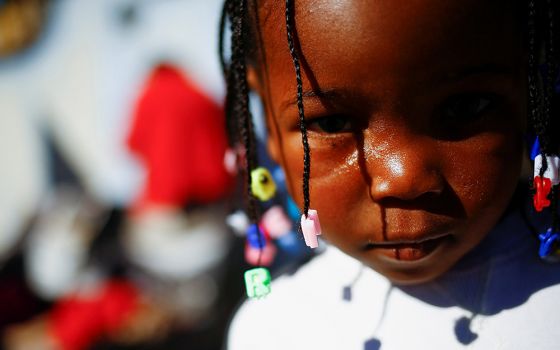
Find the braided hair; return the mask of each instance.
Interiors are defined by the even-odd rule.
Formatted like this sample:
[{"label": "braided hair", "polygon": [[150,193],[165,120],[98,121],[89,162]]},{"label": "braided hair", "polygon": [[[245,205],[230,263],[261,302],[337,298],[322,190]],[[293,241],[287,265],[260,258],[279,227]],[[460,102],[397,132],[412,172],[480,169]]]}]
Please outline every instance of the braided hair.
[{"label": "braided hair", "polygon": [[[530,130],[538,138],[543,161],[539,176],[542,176],[548,167],[547,156],[557,155],[559,150],[558,134],[559,128],[558,120],[554,116],[558,110],[558,100],[556,94],[559,70],[557,46],[558,32],[556,21],[558,14],[558,5],[552,0],[527,0],[527,12],[528,16],[527,35],[528,77],[528,118]],[[552,229],[557,232],[560,222],[558,215],[558,185],[552,187],[551,196],[552,220]]]},{"label": "braided hair", "polygon": [[[250,190],[252,181],[250,174],[251,170],[255,168],[258,163],[257,158],[255,129],[249,107],[249,90],[247,80],[247,65],[249,49],[247,45],[250,29],[247,17],[247,0],[226,0],[223,7],[220,23],[219,54],[223,72],[226,79],[227,88],[226,105],[226,115],[229,139],[232,145],[242,144],[245,151],[245,168],[246,186]],[[294,22],[294,7],[293,0],[285,0],[285,11],[287,35],[287,40],[295,71],[297,91],[297,102],[299,117],[299,125],[302,137],[302,142],[304,153],[303,189],[304,203],[303,214],[307,216],[310,206],[309,181],[311,174],[311,158],[304,113],[302,76],[298,50],[295,43]],[[225,34],[228,18],[231,26],[231,57],[229,65],[224,55]],[[248,189],[248,210],[251,221],[256,222],[258,215],[254,197]]]},{"label": "braided hair", "polygon": [[[539,138],[541,153],[545,156],[558,155],[559,147],[557,133],[560,129],[558,120],[553,117],[558,110],[558,99],[555,92],[560,88],[558,84],[559,65],[558,44],[559,40],[557,18],[560,12],[558,0],[519,0],[526,19],[526,35],[528,86],[528,132]],[[250,50],[248,37],[254,24],[250,23],[248,12],[248,2],[257,0],[225,0],[220,24],[219,53],[222,66],[227,85],[226,110],[227,124],[231,145],[242,144],[245,151],[245,175],[247,179],[249,216],[255,223],[258,217],[254,198],[251,194],[251,171],[257,165],[256,142],[254,127],[249,109],[249,90],[247,80],[247,66]],[[302,189],[304,202],[303,213],[306,217],[310,207],[311,152],[308,142],[303,100],[303,89],[299,50],[295,31],[294,0],[285,0],[285,22],[288,46],[295,72],[296,95],[303,152],[303,182]],[[555,185],[552,190],[553,229],[557,230],[560,223],[557,211],[559,189]],[[229,20],[231,26],[230,61],[225,58],[226,25]],[[546,171],[548,164],[544,156],[540,176]]]},{"label": "braided hair", "polygon": [[[252,180],[250,174],[257,164],[256,139],[252,116],[249,107],[249,88],[247,78],[246,46],[244,42],[244,36],[246,32],[247,21],[245,20],[246,0],[227,0],[224,5],[221,20],[220,41],[220,57],[224,74],[226,78],[227,87],[226,106],[226,120],[230,144],[241,143],[244,149],[245,176],[247,189],[250,189]],[[224,36],[226,20],[229,16],[231,27],[231,60],[229,66],[224,56]],[[249,195],[247,199],[248,213],[251,221],[256,222],[258,215],[254,196]]]}]

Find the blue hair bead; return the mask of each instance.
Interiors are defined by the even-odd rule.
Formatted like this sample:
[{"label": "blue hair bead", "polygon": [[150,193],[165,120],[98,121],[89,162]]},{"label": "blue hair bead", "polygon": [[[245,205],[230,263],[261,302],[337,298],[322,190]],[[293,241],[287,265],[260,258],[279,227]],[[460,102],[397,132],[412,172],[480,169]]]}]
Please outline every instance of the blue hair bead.
[{"label": "blue hair bead", "polygon": [[560,241],[560,235],[556,232],[550,228],[544,233],[539,234],[540,245],[539,248],[539,255],[542,259],[546,259],[550,257],[558,248]]},{"label": "blue hair bead", "polygon": [[531,160],[534,161],[536,157],[540,154],[540,144],[538,136],[537,136],[534,141],[531,149],[530,156]]},{"label": "blue hair bead", "polygon": [[264,236],[262,228],[258,227],[256,224],[252,224],[247,230],[247,236],[246,234],[248,244],[252,247],[256,249],[263,249],[266,245],[266,237]]}]

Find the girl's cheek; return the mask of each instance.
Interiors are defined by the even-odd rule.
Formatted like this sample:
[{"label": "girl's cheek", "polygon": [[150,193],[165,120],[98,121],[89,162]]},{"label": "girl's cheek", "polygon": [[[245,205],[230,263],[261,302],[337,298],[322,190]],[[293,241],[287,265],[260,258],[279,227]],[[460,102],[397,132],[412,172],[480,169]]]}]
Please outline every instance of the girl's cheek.
[{"label": "girl's cheek", "polygon": [[[312,132],[308,132],[308,140],[310,149],[311,163],[311,181],[318,182],[324,181],[333,176],[338,176],[347,172],[349,167],[353,166],[355,162],[357,150],[356,142],[352,136],[330,137],[319,137]],[[291,132],[283,138],[283,153],[285,161],[285,167],[287,171],[293,174],[294,180],[302,177],[303,171],[303,149],[301,135],[299,132]]]},{"label": "girl's cheek", "polygon": [[497,206],[508,201],[517,183],[521,172],[523,142],[521,136],[515,133],[501,134],[492,134],[488,133],[464,142],[443,146],[442,153],[448,155],[443,163],[443,170],[446,180],[460,198],[468,214],[473,214],[489,206]]},{"label": "girl's cheek", "polygon": [[[358,199],[363,194],[367,194],[367,190],[364,186],[363,178],[360,174],[358,162],[358,153],[356,142],[352,137],[330,138],[319,138],[309,135],[309,140],[311,159],[311,175],[310,179],[311,195],[311,206],[321,211],[324,216],[337,212],[342,208],[352,211],[352,207],[358,205]],[[284,168],[286,172],[292,197],[301,205],[303,201],[302,189],[303,181],[303,153],[300,133],[296,133],[284,139],[284,150],[285,164]]]},{"label": "girl's cheek", "polygon": [[356,142],[350,136],[346,136],[323,139],[312,136],[309,139],[310,148],[312,156],[313,168],[313,181],[320,182],[328,181],[332,177],[338,177],[348,172],[351,167],[355,166],[356,161],[357,147]]}]

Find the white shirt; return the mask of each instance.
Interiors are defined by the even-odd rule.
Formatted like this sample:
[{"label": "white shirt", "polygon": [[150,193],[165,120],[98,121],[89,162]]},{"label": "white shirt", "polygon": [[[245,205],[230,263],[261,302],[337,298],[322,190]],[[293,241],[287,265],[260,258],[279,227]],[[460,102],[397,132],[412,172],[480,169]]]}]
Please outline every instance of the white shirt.
[{"label": "white shirt", "polygon": [[[333,247],[304,266],[292,276],[284,276],[273,282],[271,295],[262,300],[247,300],[238,311],[230,327],[228,339],[229,350],[308,350],[441,349],[560,349],[560,264],[543,263],[537,256],[537,240],[530,234],[526,224],[518,214],[507,216],[476,249],[465,257],[451,271],[434,281],[413,287],[395,287],[384,277]],[[351,285],[351,300],[343,300],[343,289]]]}]

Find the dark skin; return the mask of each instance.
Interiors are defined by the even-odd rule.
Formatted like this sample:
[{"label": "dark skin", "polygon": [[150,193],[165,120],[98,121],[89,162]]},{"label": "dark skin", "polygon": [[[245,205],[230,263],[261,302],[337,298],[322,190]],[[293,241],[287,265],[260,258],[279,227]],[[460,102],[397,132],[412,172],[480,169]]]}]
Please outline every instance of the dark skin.
[{"label": "dark skin", "polygon": [[[303,71],[305,113],[311,150],[311,207],[318,210],[326,240],[398,284],[422,283],[440,276],[477,245],[496,224],[510,201],[520,175],[526,114],[525,107],[526,75],[522,41],[516,11],[510,1],[463,0],[459,1],[439,0],[296,0],[295,16]],[[285,169],[290,192],[298,204],[302,204],[303,153],[298,123],[294,68],[289,54],[285,30],[284,5],[282,1],[261,2],[256,13],[258,50],[250,74],[251,86],[261,95],[267,114],[270,155]]]}]

